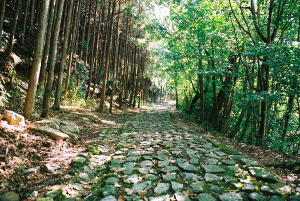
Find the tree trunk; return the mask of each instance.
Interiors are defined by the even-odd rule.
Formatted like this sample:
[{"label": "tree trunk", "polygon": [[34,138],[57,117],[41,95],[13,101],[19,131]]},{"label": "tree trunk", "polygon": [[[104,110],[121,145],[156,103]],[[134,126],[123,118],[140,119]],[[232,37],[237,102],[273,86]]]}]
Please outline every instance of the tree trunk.
[{"label": "tree trunk", "polygon": [[179,101],[178,90],[177,85],[175,90],[176,96],[176,109],[180,108],[179,107]]},{"label": "tree trunk", "polygon": [[28,89],[26,97],[24,111],[24,115],[25,119],[30,119],[33,109],[34,105],[37,86],[39,78],[41,61],[42,55],[43,54],[44,42],[45,33],[47,25],[47,21],[49,5],[50,0],[43,0],[42,2],[39,20],[38,32],[37,32],[35,49],[34,56],[33,65],[31,69],[31,71]]},{"label": "tree trunk", "polygon": [[6,4],[6,0],[2,0],[1,2],[0,13],[0,50],[2,46],[2,33],[4,18]]},{"label": "tree trunk", "polygon": [[52,32],[53,26],[54,16],[56,0],[51,0],[49,14],[47,31],[46,38],[45,46],[42,60],[41,64],[41,68],[39,81],[41,84],[39,85],[41,85],[46,82],[45,81],[47,66],[48,59],[50,46]]},{"label": "tree trunk", "polygon": [[51,45],[50,58],[50,62],[48,70],[48,75],[47,82],[44,95],[43,102],[43,108],[42,117],[47,118],[48,116],[50,103],[51,93],[54,75],[54,67],[56,62],[57,44],[58,39],[59,35],[61,22],[64,5],[64,1],[66,0],[60,0],[59,2],[59,6],[56,14],[56,18],[54,27],[54,31],[51,40]]},{"label": "tree trunk", "polygon": [[135,89],[134,92],[134,98],[132,107],[135,108],[136,104],[136,101],[137,95],[139,91],[140,75],[140,73],[142,65],[141,62],[142,64],[142,58],[141,54],[142,50],[140,48],[138,55],[139,60],[138,65],[136,80],[135,86],[132,87]]},{"label": "tree trunk", "polygon": [[282,141],[284,142],[288,131],[289,119],[290,119],[293,108],[295,96],[295,92],[290,92],[289,100],[288,100],[286,112],[284,118],[284,126],[282,136]]},{"label": "tree trunk", "polygon": [[19,18],[19,14],[22,4],[22,0],[16,0],[16,2],[14,14],[12,20],[11,18],[10,27],[10,31],[9,44],[7,48],[4,53],[4,58],[10,57],[9,56],[13,49],[14,43],[15,34],[16,30],[17,23]]},{"label": "tree trunk", "polygon": [[[26,33],[26,28],[28,16],[29,4],[29,0],[25,0],[26,2],[25,10],[24,15],[24,21],[22,35],[21,41],[22,45],[24,45],[24,41]],[[1,34],[1,30],[0,28],[0,32]]]},{"label": "tree trunk", "polygon": [[121,80],[120,91],[119,102],[120,100],[119,104],[119,108],[122,109],[123,101],[123,97],[125,90],[125,86],[126,72],[127,60],[128,54],[128,50],[127,52],[128,48],[127,49],[128,45],[128,31],[129,23],[129,19],[127,16],[126,21],[126,29],[124,45],[124,67]]},{"label": "tree trunk", "polygon": [[[204,109],[205,109],[204,100],[204,83],[203,74],[199,74],[198,77],[199,83],[200,95],[199,93],[200,103],[200,122],[203,123],[205,118],[205,114]],[[199,61],[199,70],[201,71],[203,70],[202,53],[199,47],[199,54],[200,52],[199,58],[200,56]],[[200,48],[200,45],[199,46]]]},{"label": "tree trunk", "polygon": [[92,11],[92,7],[93,1],[91,0],[90,2],[89,11],[89,15],[87,24],[88,26],[86,37],[86,41],[87,45],[85,46],[84,55],[85,64],[87,65],[88,63],[88,50],[90,46],[89,39],[90,41],[90,33],[91,27]]},{"label": "tree trunk", "polygon": [[31,6],[30,10],[31,9],[30,14],[30,18],[29,33],[32,34],[33,32],[34,21],[35,15],[35,0],[31,0]]},{"label": "tree trunk", "polygon": [[88,10],[90,0],[86,0],[85,10],[85,14],[83,24],[82,36],[81,41],[80,54],[80,58],[82,58],[84,49],[85,48],[84,43],[85,38],[86,24],[88,23],[86,23],[88,15],[88,11],[91,12],[89,8]]},{"label": "tree trunk", "polygon": [[[90,66],[89,73],[88,86],[85,99],[87,99],[90,95],[90,91],[92,79],[93,71],[94,67],[94,63],[96,59],[96,51],[94,51],[95,42],[96,36],[96,25],[97,25],[96,21],[97,15],[96,17],[97,11],[97,7],[98,5],[96,0],[95,2],[94,19],[93,35],[91,44],[90,53],[90,63],[89,61]],[[87,57],[89,57],[86,54],[86,63],[88,59]],[[90,25],[88,29],[89,30],[90,30]],[[89,31],[88,32],[89,35]]]},{"label": "tree trunk", "polygon": [[[70,29],[71,19],[72,15],[73,5],[74,0],[69,0],[66,23],[64,34],[64,40],[62,50],[59,70],[58,75],[57,86],[56,91],[55,100],[53,108],[57,110],[61,109],[60,108],[61,99],[61,95],[63,79],[63,74],[65,67],[69,39]],[[70,41],[71,43],[74,41]]]},{"label": "tree trunk", "polygon": [[[261,101],[260,112],[260,124],[259,131],[257,136],[257,140],[258,144],[263,144],[263,141],[266,135],[267,114],[268,110],[267,104],[267,100],[263,100]],[[263,60],[263,64],[261,66],[260,71],[259,75],[260,74],[259,78],[260,80],[260,86],[261,92],[268,92],[269,90],[269,66],[268,64],[264,64],[269,60],[268,58],[264,58]]]},{"label": "tree trunk", "polygon": [[133,64],[131,70],[132,71],[131,74],[131,90],[129,102],[129,105],[132,106],[132,103],[135,89],[136,73],[136,65],[137,55],[138,49],[137,51],[137,46],[135,46],[134,54],[133,55],[134,59]]},{"label": "tree trunk", "polygon": [[[110,46],[112,38],[113,19],[113,18],[115,11],[116,4],[116,0],[113,0],[113,6],[111,15],[110,16],[108,12],[108,19],[110,19],[108,32],[107,43],[106,52],[106,56],[104,70],[103,78],[103,82],[101,90],[100,105],[99,110],[100,108],[100,112],[102,112],[104,107],[104,103],[106,90],[107,76],[109,65],[109,56]],[[110,1],[111,3],[111,0]]]},{"label": "tree trunk", "polygon": [[78,30],[79,24],[79,20],[81,12],[81,1],[79,0],[77,0],[75,8],[74,19],[72,29],[69,43],[70,47],[69,49],[70,53],[68,62],[67,66],[68,66],[67,70],[67,74],[65,84],[64,95],[64,99],[66,99],[68,91],[70,76],[71,72],[71,68],[73,59],[74,51],[74,46],[77,41],[76,38]]},{"label": "tree trunk", "polygon": [[[119,38],[119,32],[120,14],[118,14],[116,28],[116,37],[115,42],[116,40],[115,47],[115,51],[114,60],[112,64],[113,64],[113,73],[112,84],[111,97],[110,104],[109,113],[112,114],[113,102],[114,94],[115,82],[116,76],[116,72],[117,58],[118,54],[120,54],[120,46],[118,46]],[[121,5],[121,1],[119,1],[119,8],[118,13],[120,13]]]}]

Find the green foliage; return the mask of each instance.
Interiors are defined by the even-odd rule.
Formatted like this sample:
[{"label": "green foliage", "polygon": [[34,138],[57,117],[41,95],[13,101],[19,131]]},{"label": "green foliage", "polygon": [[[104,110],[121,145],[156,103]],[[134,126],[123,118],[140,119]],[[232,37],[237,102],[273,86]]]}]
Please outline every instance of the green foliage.
[{"label": "green foliage", "polygon": [[[148,30],[153,34],[151,40],[157,40],[158,47],[153,55],[157,58],[155,75],[167,80],[168,89],[178,89],[180,110],[184,112],[187,118],[199,120],[200,111],[203,110],[205,127],[209,127],[208,123],[215,129],[237,141],[243,140],[248,143],[257,144],[262,144],[289,152],[299,152],[300,137],[298,132],[300,123],[299,117],[300,79],[300,53],[298,33],[299,27],[299,4],[292,2],[285,7],[283,17],[279,19],[273,14],[271,21],[271,32],[278,21],[278,30],[274,31],[275,36],[274,40],[267,42],[262,39],[254,25],[252,13],[247,9],[239,9],[250,6],[246,2],[228,1],[179,1],[175,0],[169,1],[156,0],[156,4],[170,8],[170,16],[166,18],[165,23],[154,19],[148,26]],[[267,20],[269,13],[270,1],[259,1],[256,6],[260,7],[256,15],[258,26],[264,35],[269,30]],[[266,132],[262,137],[260,131],[262,103],[266,103],[267,107],[264,113],[266,117]],[[204,107],[203,109],[199,97],[191,106],[193,98],[199,95],[201,87],[203,87]],[[262,86],[262,82],[269,83],[266,91]],[[281,9],[277,3],[274,8],[274,13]],[[203,78],[203,85],[200,85],[200,78]]]}]

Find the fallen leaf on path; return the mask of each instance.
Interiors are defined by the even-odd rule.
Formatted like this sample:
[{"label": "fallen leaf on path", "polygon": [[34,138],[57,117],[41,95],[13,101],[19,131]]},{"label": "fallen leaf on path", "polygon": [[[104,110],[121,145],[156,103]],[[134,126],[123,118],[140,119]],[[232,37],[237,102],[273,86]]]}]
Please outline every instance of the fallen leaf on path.
[{"label": "fallen leaf on path", "polygon": [[74,195],[78,193],[74,190],[72,189],[67,189],[67,193],[70,195]]},{"label": "fallen leaf on path", "polygon": [[119,196],[118,199],[118,201],[125,201],[125,196]]},{"label": "fallen leaf on path", "polygon": [[141,191],[137,193],[141,196],[143,196],[147,194],[147,191]]},{"label": "fallen leaf on path", "polygon": [[159,162],[155,161],[153,167],[156,168],[158,167],[158,163]]}]

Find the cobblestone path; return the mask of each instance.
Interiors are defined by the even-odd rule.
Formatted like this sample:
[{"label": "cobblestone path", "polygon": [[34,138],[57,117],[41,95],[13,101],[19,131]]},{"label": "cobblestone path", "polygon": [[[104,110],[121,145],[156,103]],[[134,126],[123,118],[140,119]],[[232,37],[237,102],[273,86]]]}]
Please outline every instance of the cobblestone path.
[{"label": "cobblestone path", "polygon": [[192,200],[207,201],[269,200],[275,201],[284,200],[299,200],[300,198],[291,188],[279,182],[278,178],[266,169],[260,166],[255,162],[236,152],[231,150],[220,142],[216,141],[212,138],[206,137],[199,133],[189,131],[179,127],[171,120],[168,106],[161,106],[132,117],[124,117],[109,129],[103,132],[95,142],[90,147],[88,153],[78,157],[73,161],[73,165],[82,166],[82,171],[71,180],[70,185],[76,193],[73,200],[98,200],[107,201],[138,200],[161,201],[173,200],[184,201]]}]

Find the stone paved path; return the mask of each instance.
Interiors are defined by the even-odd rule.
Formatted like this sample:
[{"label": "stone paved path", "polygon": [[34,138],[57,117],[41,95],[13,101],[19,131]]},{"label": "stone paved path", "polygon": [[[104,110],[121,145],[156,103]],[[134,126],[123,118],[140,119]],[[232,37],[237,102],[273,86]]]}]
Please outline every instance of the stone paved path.
[{"label": "stone paved path", "polygon": [[205,137],[199,133],[192,132],[179,127],[171,120],[167,105],[154,108],[149,112],[142,113],[135,116],[125,117],[110,128],[102,133],[94,144],[90,146],[89,153],[77,157],[73,163],[74,166],[81,166],[82,170],[71,181],[66,196],[73,196],[73,200],[98,200],[107,201],[138,200],[161,201],[173,200],[184,201],[192,200],[207,201],[219,200],[224,201],[253,200],[270,200],[274,201],[285,200],[299,200],[300,196],[283,184],[279,183],[277,177],[259,165],[254,161],[250,160],[209,137]]}]

